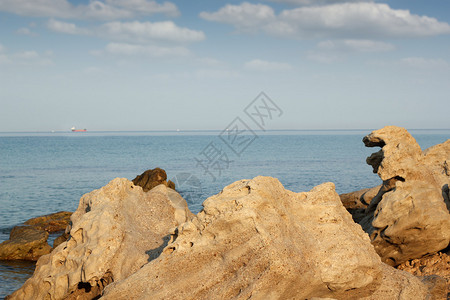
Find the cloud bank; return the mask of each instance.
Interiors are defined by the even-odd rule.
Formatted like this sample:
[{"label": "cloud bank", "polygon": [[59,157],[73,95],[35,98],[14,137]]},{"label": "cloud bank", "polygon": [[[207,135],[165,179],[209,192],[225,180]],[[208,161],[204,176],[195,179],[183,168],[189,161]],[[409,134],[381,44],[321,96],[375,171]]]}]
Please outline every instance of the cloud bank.
[{"label": "cloud bank", "polygon": [[66,0],[2,0],[0,3],[0,11],[12,13],[23,16],[40,17],[50,17],[64,19],[86,19],[101,20],[128,19],[140,16],[146,16],[156,14],[162,14],[173,17],[179,15],[180,13],[176,5],[170,2],[165,2],[161,4],[152,0],[99,0],[91,1],[87,4],[83,4],[75,5]]},{"label": "cloud bank", "polygon": [[262,32],[273,36],[285,38],[348,38],[355,39],[404,38],[424,37],[450,33],[450,25],[430,17],[411,14],[409,10],[392,9],[389,5],[371,2],[349,2],[318,6],[307,6],[284,10],[277,15],[269,5],[245,3],[238,5],[227,5],[214,12],[201,12],[200,17],[206,20],[233,25],[238,32]]}]

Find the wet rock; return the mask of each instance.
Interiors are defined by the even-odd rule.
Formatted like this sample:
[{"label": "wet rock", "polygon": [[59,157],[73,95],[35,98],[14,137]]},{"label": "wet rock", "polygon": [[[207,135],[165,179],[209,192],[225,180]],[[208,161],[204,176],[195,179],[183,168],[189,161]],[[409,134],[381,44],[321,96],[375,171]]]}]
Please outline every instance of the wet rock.
[{"label": "wet rock", "polygon": [[63,233],[55,239],[53,243],[53,247],[52,249],[56,248],[58,246],[62,243],[68,240],[70,236],[71,235],[67,232],[65,232]]},{"label": "wet rock", "polygon": [[51,247],[47,244],[48,232],[34,227],[21,225],[14,227],[10,233],[10,239],[1,243],[0,246],[0,260],[29,260],[34,261],[43,255],[50,253]]},{"label": "wet rock", "polygon": [[162,184],[172,189],[175,189],[175,185],[171,180],[167,181],[167,176],[165,170],[158,168],[154,168],[156,169],[151,169],[146,171],[140,175],[137,176],[132,182],[136,185],[140,186],[143,188],[144,192],[146,192],[159,185]]},{"label": "wet rock", "polygon": [[100,295],[105,286],[114,281],[119,281],[129,276],[138,270],[150,260],[158,256],[169,240],[169,230],[186,221],[191,215],[184,200],[177,192],[161,184],[145,194],[141,187],[135,186],[130,180],[117,178],[104,187],[87,194],[80,199],[79,207],[71,217],[72,224],[69,239],[58,246],[48,255],[43,256],[38,260],[35,273],[22,287],[11,295],[8,299],[92,299]]},{"label": "wet rock", "polygon": [[63,211],[59,212],[30,219],[23,224],[29,225],[39,229],[44,230],[50,233],[61,231],[64,231],[69,224],[70,220],[70,216],[72,215],[72,212]]}]

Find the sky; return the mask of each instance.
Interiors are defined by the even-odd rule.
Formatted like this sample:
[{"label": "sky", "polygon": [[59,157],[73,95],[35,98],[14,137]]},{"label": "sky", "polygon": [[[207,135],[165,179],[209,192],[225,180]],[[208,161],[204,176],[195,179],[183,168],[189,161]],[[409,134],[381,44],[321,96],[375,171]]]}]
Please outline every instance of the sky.
[{"label": "sky", "polygon": [[73,126],[91,131],[116,130],[222,130],[238,116],[244,120],[246,107],[263,91],[283,113],[267,123],[267,129],[374,129],[393,124],[408,128],[450,128],[450,0],[402,0],[368,1],[346,0],[278,0],[242,1],[188,0],[172,1],[132,0],[0,0],[0,132],[21,131],[66,131]]}]

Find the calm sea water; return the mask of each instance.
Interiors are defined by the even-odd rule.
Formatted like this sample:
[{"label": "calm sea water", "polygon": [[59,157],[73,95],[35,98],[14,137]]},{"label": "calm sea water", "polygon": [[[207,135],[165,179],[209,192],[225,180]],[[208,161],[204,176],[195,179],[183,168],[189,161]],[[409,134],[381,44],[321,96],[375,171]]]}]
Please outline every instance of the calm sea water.
[{"label": "calm sea water", "polygon": [[[33,217],[64,210],[75,211],[82,195],[103,186],[115,177],[124,177],[130,179],[150,168],[160,167],[166,170],[168,177],[178,179],[178,191],[186,198],[192,211],[197,212],[201,209],[201,203],[208,197],[217,193],[225,186],[237,180],[252,178],[259,175],[277,177],[287,189],[297,192],[307,191],[316,185],[330,181],[335,183],[337,192],[343,193],[377,185],[381,182],[365,162],[365,158],[379,149],[365,148],[361,140],[370,130],[350,131],[288,131],[256,132],[256,136],[248,136],[234,140],[230,136],[220,140],[218,132],[102,132],[68,133],[0,133],[0,242],[8,239],[11,228]],[[34,264],[23,262],[0,262],[0,299],[16,289],[33,273]],[[450,137],[450,130],[412,130],[411,132],[424,149],[435,144],[443,142]]]}]

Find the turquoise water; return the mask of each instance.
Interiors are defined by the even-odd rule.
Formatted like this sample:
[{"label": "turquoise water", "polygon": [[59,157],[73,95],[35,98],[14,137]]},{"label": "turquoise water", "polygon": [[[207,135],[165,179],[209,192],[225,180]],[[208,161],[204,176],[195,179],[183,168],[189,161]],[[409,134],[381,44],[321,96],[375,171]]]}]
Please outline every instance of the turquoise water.
[{"label": "turquoise water", "polygon": [[[165,169],[169,177],[178,180],[177,189],[187,200],[192,211],[197,212],[201,209],[201,203],[208,197],[217,193],[225,186],[237,180],[261,175],[277,177],[287,189],[297,192],[308,191],[317,184],[333,181],[339,194],[377,185],[381,182],[365,162],[365,158],[378,149],[365,148],[361,140],[370,130],[351,131],[284,131],[258,132],[237,142],[222,134],[221,140],[219,131],[193,132],[102,132],[68,133],[0,133],[0,242],[6,240],[12,227],[33,217],[63,210],[74,211],[82,195],[103,186],[116,177],[133,178],[147,169],[158,167]],[[0,298],[16,289],[30,276],[33,266],[29,264],[0,262]],[[450,137],[450,130],[438,130],[430,131],[418,130],[411,131],[423,149],[444,141]],[[206,173],[203,167],[210,161],[214,161]]]}]

